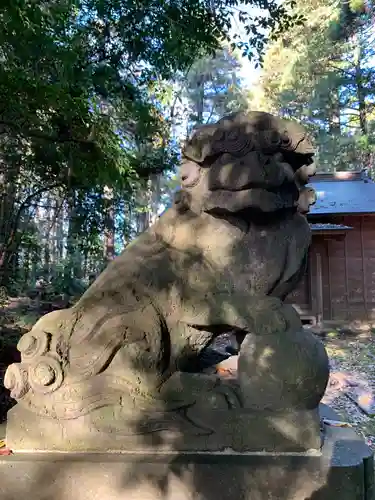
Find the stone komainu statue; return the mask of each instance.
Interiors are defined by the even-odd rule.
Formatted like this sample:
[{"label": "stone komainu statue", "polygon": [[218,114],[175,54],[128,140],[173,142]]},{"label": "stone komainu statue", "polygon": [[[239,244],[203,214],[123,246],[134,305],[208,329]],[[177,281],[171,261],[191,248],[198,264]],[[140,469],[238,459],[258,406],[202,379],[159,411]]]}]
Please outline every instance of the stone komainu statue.
[{"label": "stone komainu statue", "polygon": [[[34,448],[73,450],[145,448],[168,443],[176,449],[221,449],[229,446],[237,450],[264,449],[296,450],[320,447],[318,406],[328,381],[328,360],[322,343],[303,330],[297,312],[282,302],[295,286],[304,271],[310,240],[310,228],[304,215],[315,200],[313,191],[305,187],[315,168],[313,161],[314,150],[306,131],[295,122],[282,120],[266,112],[235,113],[196,131],[185,146],[180,172],[181,190],[177,193],[173,204],[152,227],[133,242],[112,262],[72,308],[47,314],[19,341],[22,363],[9,365],[4,383],[18,403],[8,414],[7,442],[14,449]],[[199,372],[199,358],[206,347],[219,335],[233,330],[241,339],[237,378],[229,380]]]}]

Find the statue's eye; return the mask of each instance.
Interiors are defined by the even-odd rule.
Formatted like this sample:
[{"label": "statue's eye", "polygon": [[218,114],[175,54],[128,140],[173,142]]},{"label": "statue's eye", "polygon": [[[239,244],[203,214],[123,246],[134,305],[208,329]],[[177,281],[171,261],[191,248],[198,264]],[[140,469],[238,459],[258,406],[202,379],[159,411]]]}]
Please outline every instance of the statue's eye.
[{"label": "statue's eye", "polygon": [[199,181],[200,175],[200,167],[197,163],[190,161],[186,161],[181,165],[180,174],[181,184],[185,187],[191,187],[195,185]]}]

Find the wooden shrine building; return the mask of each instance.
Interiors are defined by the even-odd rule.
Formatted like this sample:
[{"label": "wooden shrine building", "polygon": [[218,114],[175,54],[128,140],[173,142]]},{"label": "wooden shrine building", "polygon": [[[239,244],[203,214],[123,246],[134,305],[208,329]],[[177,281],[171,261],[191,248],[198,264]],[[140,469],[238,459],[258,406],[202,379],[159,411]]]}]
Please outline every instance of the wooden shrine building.
[{"label": "wooden shrine building", "polygon": [[312,207],[308,217],[313,233],[307,272],[299,287],[286,300],[293,304],[300,313],[303,319],[312,323],[333,320],[362,320],[375,321],[375,183],[362,172],[319,173],[311,179],[310,185],[315,189],[317,196],[317,203]]}]

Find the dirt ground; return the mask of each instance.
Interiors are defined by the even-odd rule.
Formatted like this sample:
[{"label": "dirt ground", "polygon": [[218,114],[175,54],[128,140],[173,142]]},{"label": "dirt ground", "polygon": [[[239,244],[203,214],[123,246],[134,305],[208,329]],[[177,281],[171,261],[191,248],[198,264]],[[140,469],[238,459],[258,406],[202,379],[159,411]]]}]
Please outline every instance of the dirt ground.
[{"label": "dirt ground", "polygon": [[[329,384],[323,401],[337,411],[347,422],[351,423],[355,430],[362,435],[370,447],[375,451],[375,334],[368,332],[357,336],[344,335],[333,338],[326,338],[324,342],[330,359],[331,371]],[[360,406],[364,407],[367,411],[362,410]]]}]

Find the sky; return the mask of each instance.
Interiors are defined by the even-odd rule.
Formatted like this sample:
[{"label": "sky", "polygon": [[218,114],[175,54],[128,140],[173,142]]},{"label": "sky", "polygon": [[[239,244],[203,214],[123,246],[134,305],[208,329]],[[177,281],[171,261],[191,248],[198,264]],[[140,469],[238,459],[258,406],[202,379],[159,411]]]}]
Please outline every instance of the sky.
[{"label": "sky", "polygon": [[[242,69],[240,73],[240,76],[243,80],[244,85],[247,87],[251,87],[253,83],[255,83],[258,77],[260,72],[259,68],[256,69],[253,62],[249,61],[247,57],[242,57]],[[237,15],[235,15],[234,22],[232,26],[231,33],[233,35],[238,33],[243,41],[248,41],[249,37],[246,33],[243,26],[239,21]],[[238,8],[250,14],[258,15],[262,12],[261,9],[252,6],[240,4]]]},{"label": "sky", "polygon": [[239,75],[243,80],[244,86],[248,87],[252,87],[253,82],[254,84],[259,74],[259,68],[255,68],[253,63],[252,63],[248,60],[249,59],[244,57],[242,63],[242,67]]},{"label": "sky", "polygon": [[[261,69],[257,68],[256,70],[254,63],[250,61],[246,56],[241,59],[242,67],[239,75],[243,80],[243,85],[250,88],[257,78]],[[236,18],[231,30],[231,35],[234,35],[235,33],[239,34],[244,41],[248,41],[248,36],[247,36],[243,27],[236,16]],[[241,5],[238,7],[245,11],[250,12],[254,12],[258,9],[253,8],[255,7]],[[159,216],[169,206],[161,205],[158,212]],[[183,127],[183,132],[180,133],[185,133],[185,127]],[[176,131],[174,132],[178,134],[180,132]]]}]

